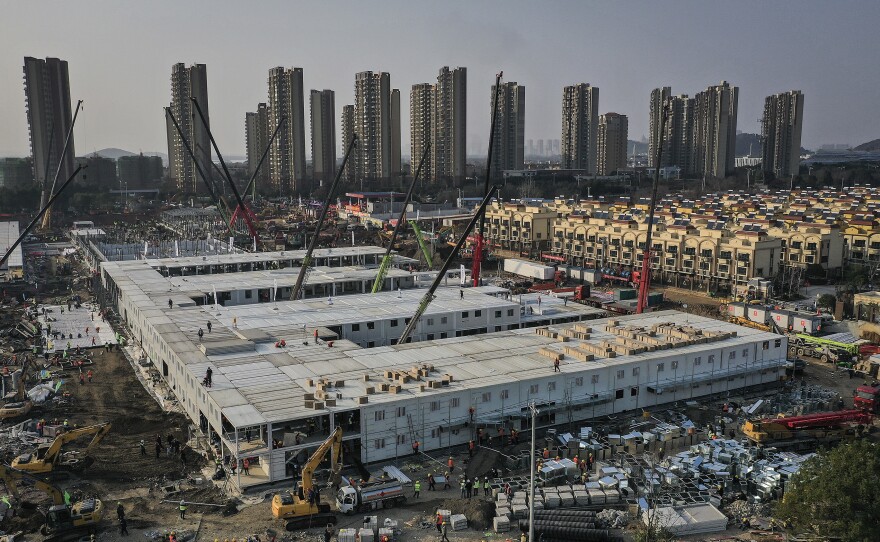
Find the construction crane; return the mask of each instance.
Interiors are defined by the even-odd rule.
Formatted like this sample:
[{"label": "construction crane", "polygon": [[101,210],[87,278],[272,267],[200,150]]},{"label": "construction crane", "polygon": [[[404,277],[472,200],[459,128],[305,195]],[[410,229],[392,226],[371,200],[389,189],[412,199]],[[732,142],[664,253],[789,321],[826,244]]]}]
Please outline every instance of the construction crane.
[{"label": "construction crane", "polygon": [[351,153],[356,145],[358,138],[357,134],[353,134],[352,139],[347,149],[341,166],[330,188],[315,227],[314,233],[310,241],[305,255],[301,264],[301,268],[291,294],[291,299],[294,300],[298,299],[309,268],[311,264],[311,258],[332,201],[346,165]]},{"label": "construction crane", "polygon": [[297,484],[295,491],[289,491],[275,494],[272,499],[272,513],[275,518],[289,520],[286,526],[288,531],[304,528],[319,526],[329,523],[335,524],[337,520],[328,504],[317,502],[310,502],[309,493],[315,488],[313,479],[315,471],[329,453],[330,461],[331,483],[338,480],[342,465],[342,428],[337,426],[333,432],[315,451],[309,458],[303,467],[301,473],[301,479]]},{"label": "construction crane", "polygon": [[0,476],[3,480],[9,493],[18,498],[18,492],[17,483],[32,487],[49,495],[53,503],[46,515],[46,522],[41,529],[45,541],[77,540],[83,535],[94,534],[96,527],[103,517],[104,506],[101,500],[96,498],[88,498],[70,505],[66,505],[64,494],[60,489],[49,483],[33,477],[28,474],[5,465],[0,464]]},{"label": "construction crane", "polygon": [[432,257],[424,239],[423,233],[416,220],[409,220],[409,221],[416,236],[416,239],[423,254],[425,256],[428,267],[430,270],[432,267]]},{"label": "construction crane", "polygon": [[231,235],[236,235],[230,220],[229,209],[228,205],[221,195],[216,192],[215,188],[209,178],[203,170],[182,130],[170,109],[165,107],[166,114],[172,122],[184,146],[192,160],[199,175],[206,187],[210,196],[216,205],[219,213],[223,219]]},{"label": "construction crane", "polygon": [[[241,196],[233,180],[226,164],[221,154],[205,117],[196,98],[191,96],[191,100],[195,107],[202,124],[208,135],[213,148],[221,165],[226,178],[231,187],[239,208],[245,209],[245,205]],[[256,242],[258,238],[258,233],[255,226],[254,221],[248,213],[243,213],[243,217],[251,237]]]},{"label": "construction crane", "polygon": [[[252,196],[252,204],[255,200],[255,183],[256,177],[281,127],[286,122],[286,117],[282,117],[272,135],[259,161],[258,162],[244,191],[245,197],[253,188],[254,192]],[[235,221],[239,218],[239,213],[249,213],[251,217],[255,220],[253,213],[248,207],[237,206],[230,219],[230,226],[234,225]]]},{"label": "construction crane", "polygon": [[771,446],[779,448],[806,448],[821,444],[833,443],[850,437],[854,438],[859,436],[858,426],[869,426],[873,420],[873,415],[862,410],[841,410],[843,411],[818,413],[789,417],[769,418],[753,421],[746,421],[741,428],[747,438],[759,446]]},{"label": "construction crane", "polygon": [[[425,160],[430,149],[430,142],[428,142],[421,157],[415,174],[407,191],[403,202],[401,211],[396,223],[385,253],[382,260],[372,288],[372,293],[376,293],[382,290],[383,285],[392,261],[392,253],[393,246],[400,231],[406,223],[406,208],[411,200],[414,189],[420,175]],[[420,233],[415,225],[412,221],[416,235],[420,237]]]},{"label": "construction crane", "polygon": [[53,193],[47,202],[43,205],[38,213],[25,229],[21,232],[18,238],[7,250],[0,260],[0,268],[8,260],[12,253],[30,233],[40,219],[47,211],[58,197],[69,185],[80,172],[88,166],[79,165],[72,174],[61,186],[57,192]]},{"label": "construction crane", "polygon": [[641,270],[639,277],[638,299],[637,303],[636,314],[642,314],[648,305],[648,297],[650,286],[652,255],[652,237],[654,225],[654,218],[658,195],[662,152],[664,144],[665,128],[669,112],[669,101],[663,104],[661,119],[659,142],[655,164],[655,173],[649,209],[645,245]]},{"label": "construction crane", "polygon": [[[485,241],[485,206],[482,211],[478,210],[479,222],[480,225],[479,230],[474,236],[474,244],[472,264],[472,274],[473,286],[479,286],[481,269],[483,257],[483,248]],[[496,74],[496,80],[491,121],[487,162],[486,173],[484,185],[484,193],[488,192],[491,175],[491,171],[498,104],[501,82],[503,75],[503,71]]]},{"label": "construction crane", "polygon": [[417,325],[419,320],[435,297],[434,293],[444,279],[453,261],[456,257],[479,219],[481,212],[483,212],[495,193],[499,187],[494,184],[489,190],[474,215],[469,222],[454,248],[445,261],[431,286],[421,300],[414,315],[410,320],[397,343],[404,344],[410,339],[412,333]]},{"label": "construction crane", "polygon": [[[68,469],[78,469],[88,466],[92,461],[90,455],[92,451],[101,441],[111,429],[111,423],[103,423],[71,430],[58,435],[51,444],[40,446],[32,452],[20,455],[12,461],[12,467],[24,472],[42,475],[50,474],[60,465]],[[89,435],[94,436],[84,450],[79,454],[80,458],[72,461],[62,461],[62,449],[65,444]]]},{"label": "construction crane", "polygon": [[[44,206],[49,197],[54,193],[58,177],[60,173],[64,162],[64,158],[68,151],[71,137],[78,115],[84,101],[78,100],[71,124],[66,135],[62,153],[58,160],[58,165],[51,185],[47,193],[45,179],[43,189],[41,196],[41,202]],[[51,206],[49,206],[45,215],[41,226],[43,230],[51,228]],[[47,174],[51,153],[47,153],[46,166],[44,170]],[[54,134],[54,129],[50,138],[50,148],[51,146],[51,138]]]}]

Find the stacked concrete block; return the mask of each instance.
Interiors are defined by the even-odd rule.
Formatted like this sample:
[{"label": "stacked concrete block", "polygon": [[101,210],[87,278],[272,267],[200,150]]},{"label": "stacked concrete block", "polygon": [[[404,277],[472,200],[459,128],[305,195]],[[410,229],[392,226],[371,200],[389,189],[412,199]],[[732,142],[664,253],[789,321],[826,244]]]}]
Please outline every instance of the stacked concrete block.
[{"label": "stacked concrete block", "polygon": [[496,533],[508,532],[510,529],[510,521],[508,517],[504,516],[499,516],[494,518],[493,519],[493,528]]},{"label": "stacked concrete block", "polygon": [[372,530],[368,528],[361,528],[358,532],[359,542],[372,542],[376,539]]},{"label": "stacked concrete block", "polygon": [[338,533],[338,542],[357,542],[357,530],[352,528],[348,528],[344,529],[340,529]]},{"label": "stacked concrete block", "polygon": [[450,517],[450,525],[453,531],[462,531],[467,529],[467,517],[463,514],[455,514]]}]

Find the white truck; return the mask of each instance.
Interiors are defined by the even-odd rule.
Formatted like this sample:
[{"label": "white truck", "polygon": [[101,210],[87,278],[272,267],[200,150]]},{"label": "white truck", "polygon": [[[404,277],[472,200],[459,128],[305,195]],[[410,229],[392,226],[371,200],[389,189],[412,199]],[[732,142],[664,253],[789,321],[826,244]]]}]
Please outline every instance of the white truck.
[{"label": "white truck", "polygon": [[505,272],[512,273],[524,277],[536,280],[545,281],[554,279],[556,270],[553,267],[523,260],[509,258],[504,260],[503,268]]},{"label": "white truck", "polygon": [[350,485],[340,488],[337,494],[336,503],[338,511],[345,514],[350,514],[367,510],[374,510],[381,507],[389,508],[395,504],[403,503],[406,499],[403,486],[398,480],[391,479],[365,483],[360,485]]}]

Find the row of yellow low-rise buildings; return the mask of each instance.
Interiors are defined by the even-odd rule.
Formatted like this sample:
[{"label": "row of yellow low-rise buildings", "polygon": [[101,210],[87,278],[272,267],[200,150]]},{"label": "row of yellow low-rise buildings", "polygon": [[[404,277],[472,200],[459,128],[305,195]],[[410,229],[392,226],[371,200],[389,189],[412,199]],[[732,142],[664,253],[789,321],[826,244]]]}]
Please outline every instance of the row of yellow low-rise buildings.
[{"label": "row of yellow low-rise buildings", "polygon": [[[693,283],[708,288],[715,286],[724,289],[744,284],[753,278],[771,278],[787,267],[798,267],[810,271],[802,276],[838,277],[848,265],[868,266],[872,274],[880,264],[880,190],[854,186],[843,191],[762,192],[755,194],[732,192],[709,195],[697,201],[675,196],[663,197],[655,210],[655,224],[652,241],[653,274],[670,284],[687,286]],[[531,258],[620,272],[640,269],[647,230],[648,201],[640,200],[594,198],[577,202],[560,199],[553,201],[495,202],[487,209],[488,241],[498,249],[513,251]]]}]

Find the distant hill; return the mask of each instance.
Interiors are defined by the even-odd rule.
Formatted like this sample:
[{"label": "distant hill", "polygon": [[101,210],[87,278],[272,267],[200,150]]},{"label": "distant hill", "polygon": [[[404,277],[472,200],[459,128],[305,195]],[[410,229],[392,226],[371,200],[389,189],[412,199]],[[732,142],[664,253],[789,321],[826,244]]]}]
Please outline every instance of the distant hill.
[{"label": "distant hill", "polygon": [[877,139],[864,143],[855,147],[853,150],[862,151],[876,152],[880,151],[880,139]]},{"label": "distant hill", "polygon": [[128,156],[134,156],[136,153],[116,148],[107,148],[100,150],[93,153],[89,153],[90,156],[96,154],[101,157],[115,160],[121,157]]}]

